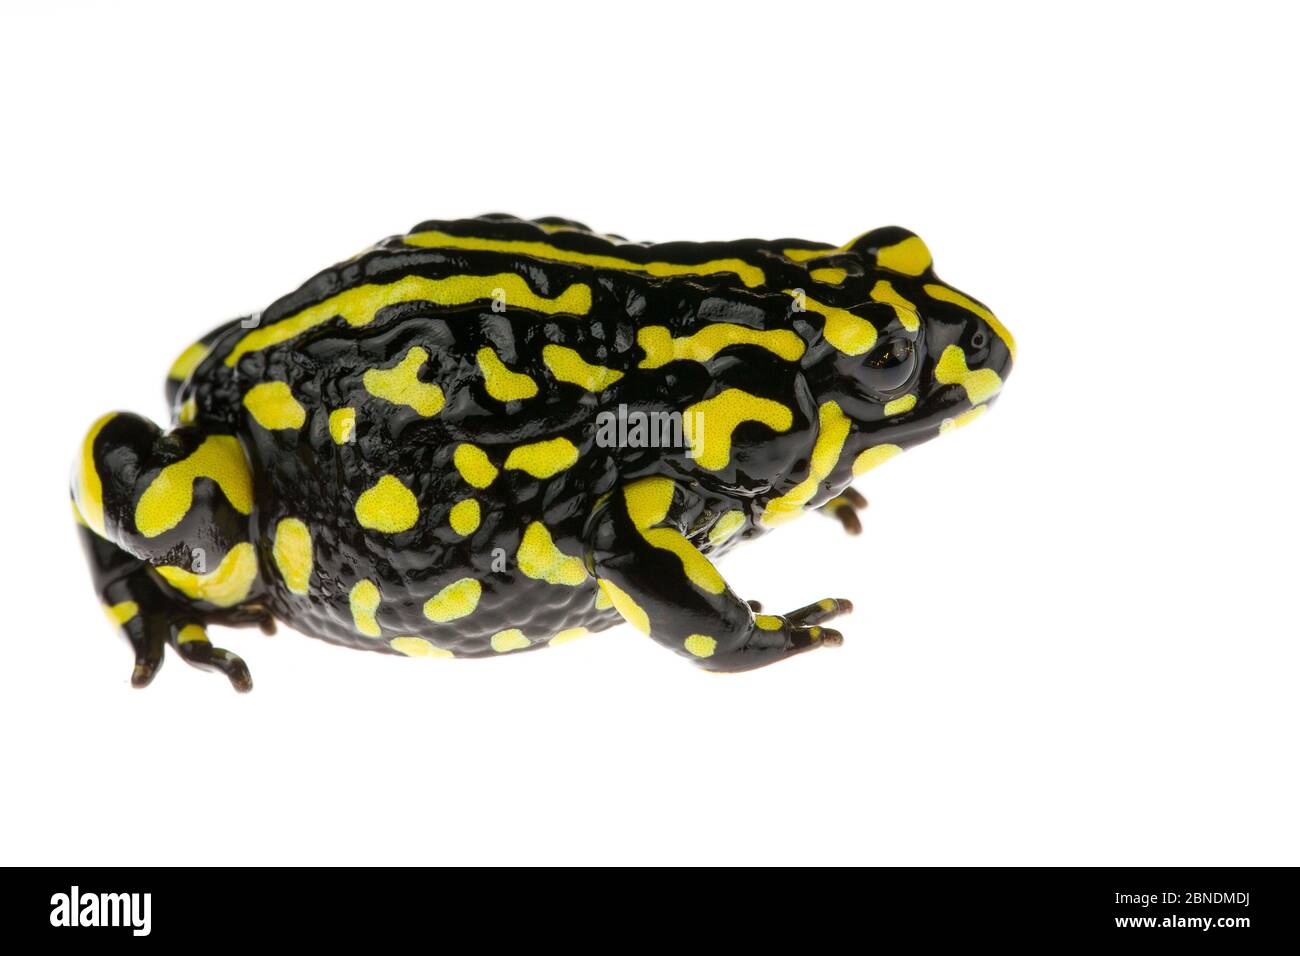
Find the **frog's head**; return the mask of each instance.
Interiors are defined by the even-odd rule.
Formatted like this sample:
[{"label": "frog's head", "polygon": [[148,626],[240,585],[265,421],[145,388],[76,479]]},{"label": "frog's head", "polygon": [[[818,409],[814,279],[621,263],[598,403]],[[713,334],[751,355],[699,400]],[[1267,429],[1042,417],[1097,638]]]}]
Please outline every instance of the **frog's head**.
[{"label": "frog's head", "polygon": [[851,256],[861,263],[862,275],[848,277],[844,289],[861,303],[828,316],[823,336],[834,346],[832,380],[845,412],[869,438],[868,448],[881,448],[868,464],[972,421],[991,405],[1009,374],[1015,358],[1015,343],[1009,331],[985,305],[941,282],[934,273],[930,252],[918,236],[894,226],[871,231],[838,251],[840,262]]},{"label": "frog's head", "polygon": [[186,425],[164,433],[153,422],[134,414],[115,411],[97,420],[87,433],[73,467],[72,494],[77,515],[88,528],[125,551],[152,564],[168,582],[188,595],[219,606],[232,606],[248,597],[258,566],[250,529],[253,495],[251,472],[242,447],[235,436],[211,434],[198,425]]}]

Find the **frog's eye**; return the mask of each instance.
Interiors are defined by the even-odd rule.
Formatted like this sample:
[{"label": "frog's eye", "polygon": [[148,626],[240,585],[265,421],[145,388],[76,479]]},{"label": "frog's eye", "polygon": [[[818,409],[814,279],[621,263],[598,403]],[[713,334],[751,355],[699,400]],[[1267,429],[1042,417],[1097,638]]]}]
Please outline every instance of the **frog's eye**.
[{"label": "frog's eye", "polygon": [[905,387],[911,380],[918,361],[914,344],[910,339],[899,336],[886,339],[877,344],[866,356],[857,376],[870,393],[887,394]]}]

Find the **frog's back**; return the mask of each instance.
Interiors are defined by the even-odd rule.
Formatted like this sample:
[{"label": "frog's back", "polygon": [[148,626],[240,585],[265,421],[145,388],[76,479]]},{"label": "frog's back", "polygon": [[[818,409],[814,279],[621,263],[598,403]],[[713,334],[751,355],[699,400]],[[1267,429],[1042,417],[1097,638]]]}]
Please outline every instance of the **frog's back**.
[{"label": "frog's back", "polygon": [[579,628],[600,628],[619,622],[583,566],[583,526],[595,502],[623,480],[663,469],[664,448],[606,448],[598,441],[597,414],[620,407],[673,409],[682,394],[702,394],[710,380],[702,364],[669,373],[647,368],[643,316],[675,336],[693,332],[704,319],[763,330],[791,324],[779,243],[675,243],[656,246],[622,243],[592,234],[576,223],[488,218],[455,222],[429,222],[323,272],[252,320],[233,323],[217,335],[206,358],[175,400],[200,421],[239,433],[253,460],[263,567],[275,567],[277,540],[310,539],[311,596],[268,574],[274,613],[320,637],[371,648],[380,634],[431,641],[431,649],[473,655],[540,644]]}]

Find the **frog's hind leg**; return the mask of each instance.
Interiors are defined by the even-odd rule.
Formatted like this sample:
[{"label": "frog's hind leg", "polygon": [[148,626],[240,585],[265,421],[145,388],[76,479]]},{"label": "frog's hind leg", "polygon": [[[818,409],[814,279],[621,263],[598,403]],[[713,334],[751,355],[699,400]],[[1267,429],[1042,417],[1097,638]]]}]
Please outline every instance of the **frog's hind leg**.
[{"label": "frog's hind leg", "polygon": [[[165,648],[169,643],[183,659],[200,668],[216,670],[226,675],[236,690],[244,693],[252,689],[252,681],[246,664],[234,653],[211,645],[204,629],[204,616],[170,591],[146,562],[129,554],[79,522],[78,529],[96,588],[109,618],[120,627],[136,656],[130,682],[137,688],[148,686],[162,664]],[[266,614],[252,610],[228,614],[218,619],[223,624],[258,624],[266,630],[271,619]]]},{"label": "frog's hind leg", "polygon": [[840,633],[822,625],[853,607],[846,599],[825,599],[786,615],[763,614],[735,594],[708,560],[671,520],[687,493],[668,478],[642,478],[610,496],[588,525],[589,562],[610,601],[628,621],[666,647],[712,671],[741,671],[756,668],[815,648],[843,643]]}]

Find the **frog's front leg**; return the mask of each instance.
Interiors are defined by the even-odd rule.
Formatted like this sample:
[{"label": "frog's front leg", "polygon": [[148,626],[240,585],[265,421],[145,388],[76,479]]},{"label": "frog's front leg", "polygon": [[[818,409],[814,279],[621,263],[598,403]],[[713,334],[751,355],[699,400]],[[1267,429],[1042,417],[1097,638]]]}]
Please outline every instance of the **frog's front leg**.
[{"label": "frog's front leg", "polygon": [[838,520],[846,532],[852,535],[861,534],[862,526],[857,512],[866,508],[868,503],[865,497],[851,487],[846,487],[838,494],[817,508],[819,513]]},{"label": "frog's front leg", "polygon": [[842,644],[842,635],[821,624],[852,609],[848,600],[827,599],[786,615],[760,614],[731,590],[708,558],[683,534],[678,522],[687,494],[668,478],[651,477],[637,480],[611,495],[596,511],[588,528],[588,561],[607,596],[627,621],[665,646],[713,671],[740,671],[756,668],[813,648]]}]

